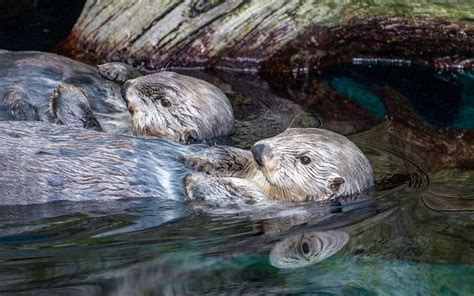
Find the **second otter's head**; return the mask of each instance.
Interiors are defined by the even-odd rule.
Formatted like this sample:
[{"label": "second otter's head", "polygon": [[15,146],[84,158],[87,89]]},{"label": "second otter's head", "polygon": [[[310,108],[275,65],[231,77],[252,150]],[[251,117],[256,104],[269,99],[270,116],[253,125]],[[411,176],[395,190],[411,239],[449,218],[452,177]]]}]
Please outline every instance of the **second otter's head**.
[{"label": "second otter's head", "polygon": [[271,185],[270,194],[275,193],[277,198],[289,201],[317,201],[329,199],[339,196],[353,195],[369,188],[373,185],[373,173],[369,161],[356,145],[343,136],[327,130],[312,128],[291,128],[274,137],[257,142],[252,148],[252,154],[267,182]]},{"label": "second otter's head", "polygon": [[164,137],[184,143],[189,143],[195,140],[203,140],[232,134],[234,126],[234,117],[231,104],[223,92],[216,87],[202,80],[195,78],[171,72],[161,72],[127,81],[122,88],[122,96],[126,102],[132,118],[132,125],[134,134],[141,135],[151,135]]}]

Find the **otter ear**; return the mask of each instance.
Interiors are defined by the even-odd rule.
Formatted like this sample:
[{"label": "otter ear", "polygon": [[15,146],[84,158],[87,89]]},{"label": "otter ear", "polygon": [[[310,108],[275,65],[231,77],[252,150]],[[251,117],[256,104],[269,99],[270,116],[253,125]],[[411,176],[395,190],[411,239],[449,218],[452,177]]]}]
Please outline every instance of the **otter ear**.
[{"label": "otter ear", "polygon": [[196,131],[192,129],[185,131],[183,137],[184,135],[183,143],[186,144],[190,144],[197,140],[198,139],[198,135]]},{"label": "otter ear", "polygon": [[329,188],[332,192],[333,194],[337,194],[340,188],[341,184],[345,183],[345,180],[343,178],[339,177],[334,177],[329,183]]}]

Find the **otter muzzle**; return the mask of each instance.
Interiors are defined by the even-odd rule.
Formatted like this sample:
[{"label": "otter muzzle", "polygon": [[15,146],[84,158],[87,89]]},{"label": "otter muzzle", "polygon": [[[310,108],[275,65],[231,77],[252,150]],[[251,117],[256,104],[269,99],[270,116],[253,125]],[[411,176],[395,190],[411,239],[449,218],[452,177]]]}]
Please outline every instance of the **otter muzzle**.
[{"label": "otter muzzle", "polygon": [[252,147],[251,151],[256,162],[259,166],[259,167],[263,167],[266,159],[269,159],[273,157],[272,153],[271,148],[263,144],[257,144]]}]

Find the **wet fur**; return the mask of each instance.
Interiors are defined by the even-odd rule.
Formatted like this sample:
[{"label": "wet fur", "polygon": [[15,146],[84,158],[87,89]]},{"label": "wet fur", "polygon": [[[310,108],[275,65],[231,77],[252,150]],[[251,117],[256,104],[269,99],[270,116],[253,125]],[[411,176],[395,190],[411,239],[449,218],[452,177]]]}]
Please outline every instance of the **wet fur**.
[{"label": "wet fur", "polygon": [[[156,135],[155,131],[159,131],[159,136],[164,136],[182,142],[186,142],[189,136],[193,140],[202,140],[232,134],[234,129],[234,117],[231,104],[223,92],[216,87],[200,79],[171,72],[160,72],[153,74],[127,81],[123,87],[123,92],[127,100],[129,109],[133,114],[132,118],[135,134]],[[159,102],[164,99],[168,100],[172,105],[164,108]],[[151,100],[143,100],[144,96]]]},{"label": "wet fur", "polygon": [[[257,142],[272,145],[273,153],[281,162],[278,171],[266,170],[258,166],[249,151],[230,147],[208,147],[204,145],[183,145],[164,139],[134,137],[97,132],[83,129],[38,122],[5,121],[0,124],[0,205],[33,204],[59,200],[81,201],[144,197],[184,198],[185,194],[191,199],[209,201],[215,205],[244,204],[273,200],[297,202],[329,199],[344,195],[350,195],[369,188],[373,185],[372,170],[366,158],[356,146],[342,136],[321,129],[290,129],[275,137]],[[293,157],[301,153],[301,148],[315,159],[314,167],[300,170]],[[330,182],[334,176],[346,179],[335,195],[331,190]],[[187,165],[201,172],[188,174],[183,158]]]},{"label": "wet fur", "polygon": [[134,137],[104,133],[83,129],[38,122],[5,121],[0,123],[0,199],[0,205],[35,204],[59,200],[79,201],[84,200],[105,200],[151,196],[151,197],[184,198],[182,179],[187,172],[181,160],[182,156],[201,149],[199,145],[187,146],[164,139]]},{"label": "wet fur", "polygon": [[[343,136],[327,130],[310,128],[291,128],[274,137],[259,141],[254,145],[265,145],[271,148],[272,153],[260,168],[249,151],[229,147],[217,146],[186,157],[186,164],[197,172],[186,177],[186,189],[189,196],[199,199],[209,199],[200,192],[211,192],[216,196],[221,187],[215,184],[221,177],[226,191],[231,190],[237,196],[247,196],[247,202],[252,201],[254,195],[254,184],[260,188],[259,197],[263,194],[271,199],[288,202],[299,202],[331,200],[341,196],[351,196],[362,192],[370,188],[374,185],[372,168],[368,160],[356,145]],[[243,187],[238,185],[239,190],[235,190],[236,186],[227,184],[238,179],[240,183],[244,182],[253,183],[246,186],[251,189],[246,194],[241,192]],[[304,155],[310,157],[313,161],[307,165],[303,165],[299,159]]]},{"label": "wet fur", "polygon": [[27,117],[19,118],[12,118],[0,113],[0,120],[38,120],[46,122],[56,122],[56,118],[50,110],[50,97],[61,84],[68,84],[80,89],[87,99],[93,113],[105,131],[115,133],[125,133],[131,131],[130,118],[125,103],[121,98],[120,86],[99,76],[95,67],[54,54],[29,51],[14,52],[10,51],[0,51],[0,109],[10,109],[12,94],[12,89],[23,94],[23,101],[28,104],[33,111]]},{"label": "wet fur", "polygon": [[[234,117],[232,108],[228,99],[218,88],[202,80],[170,72],[161,72],[129,80],[124,84],[125,92],[115,81],[121,83],[126,79],[140,76],[138,72],[129,66],[118,63],[111,63],[99,66],[99,69],[55,54],[34,52],[17,52],[1,51],[0,56],[0,120],[39,120],[47,122],[59,122],[55,116],[56,110],[50,110],[49,98],[51,94],[60,93],[65,97],[73,97],[79,93],[79,98],[86,97],[91,110],[80,110],[77,105],[71,108],[65,106],[67,112],[74,110],[72,117],[88,122],[90,112],[104,131],[114,133],[133,133],[139,135],[150,135],[164,137],[185,143],[195,140],[203,140],[232,134],[234,126]],[[165,96],[174,104],[169,108],[164,108],[160,105],[159,98]],[[21,94],[23,104],[17,104],[17,94]],[[19,107],[23,107],[22,113],[16,111]],[[132,113],[132,117],[128,111],[127,107]],[[85,114],[87,118],[81,118]]]}]

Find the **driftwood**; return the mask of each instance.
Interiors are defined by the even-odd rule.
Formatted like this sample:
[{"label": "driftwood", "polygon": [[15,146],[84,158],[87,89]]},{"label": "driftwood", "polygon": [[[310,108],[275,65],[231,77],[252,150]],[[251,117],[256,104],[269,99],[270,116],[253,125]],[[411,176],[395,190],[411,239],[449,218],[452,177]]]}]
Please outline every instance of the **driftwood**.
[{"label": "driftwood", "polygon": [[100,1],[88,0],[68,39],[61,46],[59,51],[77,58],[97,62],[121,60],[142,68],[157,69],[165,66],[174,67],[202,67],[241,68],[257,70],[261,68],[266,70],[319,67],[327,63],[358,57],[386,57],[402,59],[413,59],[443,66],[469,67],[473,65],[474,37],[474,24],[464,20],[474,19],[474,8],[470,0],[456,1],[456,5],[445,6],[431,3],[427,1],[413,2],[398,0],[377,1],[377,5],[363,1],[297,1],[278,0],[274,1],[245,0],[231,1],[166,1],[162,0],[138,1]]}]

